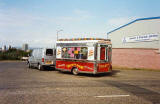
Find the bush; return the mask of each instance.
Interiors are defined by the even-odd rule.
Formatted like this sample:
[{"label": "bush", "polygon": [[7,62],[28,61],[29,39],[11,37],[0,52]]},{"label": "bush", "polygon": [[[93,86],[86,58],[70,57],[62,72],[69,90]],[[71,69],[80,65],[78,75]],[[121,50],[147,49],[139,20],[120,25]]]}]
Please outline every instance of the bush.
[{"label": "bush", "polygon": [[8,50],[4,52],[0,52],[0,60],[20,60],[22,56],[23,57],[27,57],[28,55],[29,53],[30,55],[30,52],[26,52],[22,50],[15,49],[12,49]]}]

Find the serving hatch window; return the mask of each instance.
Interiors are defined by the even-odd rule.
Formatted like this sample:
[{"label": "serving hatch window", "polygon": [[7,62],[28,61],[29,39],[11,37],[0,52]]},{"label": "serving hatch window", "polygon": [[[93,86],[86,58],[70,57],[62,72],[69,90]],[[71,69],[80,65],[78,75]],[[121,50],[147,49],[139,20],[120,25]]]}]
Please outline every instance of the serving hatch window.
[{"label": "serving hatch window", "polygon": [[46,55],[48,56],[52,56],[53,54],[53,49],[46,49]]},{"label": "serving hatch window", "polygon": [[63,47],[62,50],[62,58],[76,59],[87,59],[88,49],[87,47]]}]

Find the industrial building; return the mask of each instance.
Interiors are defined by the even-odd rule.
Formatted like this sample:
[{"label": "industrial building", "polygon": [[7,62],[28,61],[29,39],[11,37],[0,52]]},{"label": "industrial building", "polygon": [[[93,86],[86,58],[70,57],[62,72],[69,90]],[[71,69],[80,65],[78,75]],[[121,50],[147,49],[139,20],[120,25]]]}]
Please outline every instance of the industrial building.
[{"label": "industrial building", "polygon": [[27,51],[28,49],[28,44],[23,44],[22,46],[22,50]]},{"label": "industrial building", "polygon": [[2,50],[4,53],[7,49],[5,44],[3,47],[2,45]]},{"label": "industrial building", "polygon": [[113,46],[113,56],[112,63],[113,61],[113,66],[120,67],[131,68],[135,68],[154,69],[160,69],[160,17],[151,17],[149,18],[140,18],[130,22],[131,23],[126,24],[107,33],[108,38],[111,39]]}]

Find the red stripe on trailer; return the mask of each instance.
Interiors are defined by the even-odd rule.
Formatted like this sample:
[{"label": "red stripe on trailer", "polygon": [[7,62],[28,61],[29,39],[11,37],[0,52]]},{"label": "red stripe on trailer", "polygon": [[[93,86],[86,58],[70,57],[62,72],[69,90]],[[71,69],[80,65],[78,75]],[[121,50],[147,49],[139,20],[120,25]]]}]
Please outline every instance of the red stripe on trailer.
[{"label": "red stripe on trailer", "polygon": [[68,70],[72,71],[70,70],[75,67],[78,68],[79,71],[93,72],[94,70],[94,63],[88,62],[81,62],[69,61],[57,60],[56,63],[56,68],[58,69],[62,69],[70,71]]},{"label": "red stripe on trailer", "polygon": [[108,63],[99,63],[98,65],[97,72],[108,72],[110,69],[110,64]]}]

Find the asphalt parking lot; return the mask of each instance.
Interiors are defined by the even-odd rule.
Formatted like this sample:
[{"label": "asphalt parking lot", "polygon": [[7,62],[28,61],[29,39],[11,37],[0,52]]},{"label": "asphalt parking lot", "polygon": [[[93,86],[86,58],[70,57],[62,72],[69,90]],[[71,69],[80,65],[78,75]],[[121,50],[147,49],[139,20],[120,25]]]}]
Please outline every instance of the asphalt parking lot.
[{"label": "asphalt parking lot", "polygon": [[117,70],[119,69],[114,70],[112,74],[103,74],[94,76],[89,74],[82,74],[75,76],[70,73],[64,73],[54,70],[50,70],[40,71],[35,69],[31,69],[27,68],[25,62],[0,62],[0,104],[160,104],[160,71],[155,71],[133,70]]}]

